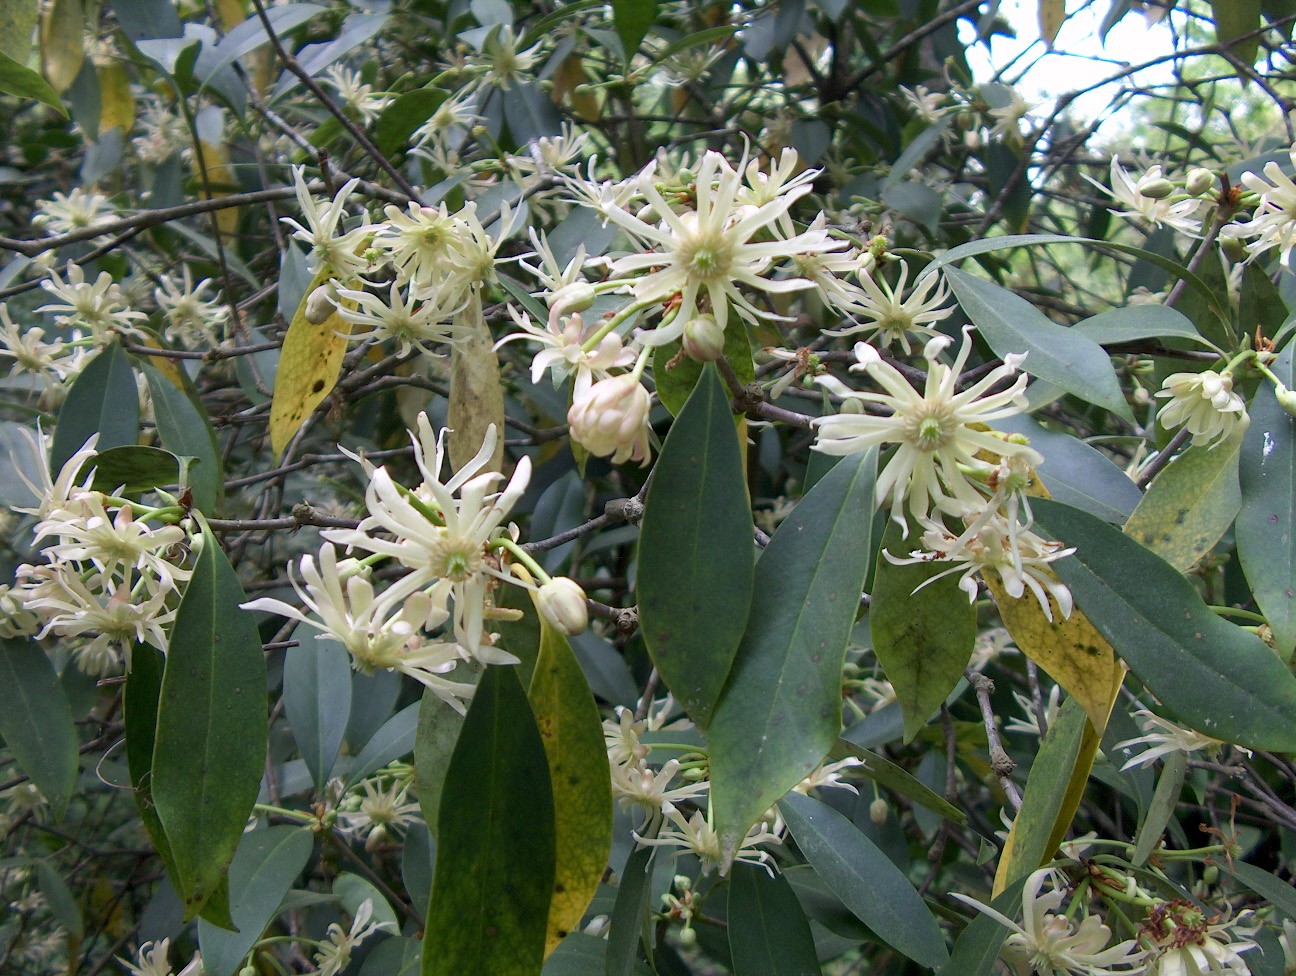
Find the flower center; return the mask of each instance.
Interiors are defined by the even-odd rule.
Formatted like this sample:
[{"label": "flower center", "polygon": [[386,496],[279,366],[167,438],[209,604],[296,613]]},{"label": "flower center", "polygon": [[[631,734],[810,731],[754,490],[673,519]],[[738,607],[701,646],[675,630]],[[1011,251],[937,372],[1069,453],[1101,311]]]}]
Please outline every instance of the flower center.
[{"label": "flower center", "polygon": [[952,441],[959,426],[948,404],[941,402],[934,403],[924,400],[913,405],[906,413],[903,428],[905,440],[918,449],[925,452],[934,452],[946,446]]},{"label": "flower center", "polygon": [[483,570],[485,563],[481,546],[470,539],[458,539],[451,537],[444,537],[432,554],[431,567],[438,577],[458,582],[464,581],[474,576]]}]

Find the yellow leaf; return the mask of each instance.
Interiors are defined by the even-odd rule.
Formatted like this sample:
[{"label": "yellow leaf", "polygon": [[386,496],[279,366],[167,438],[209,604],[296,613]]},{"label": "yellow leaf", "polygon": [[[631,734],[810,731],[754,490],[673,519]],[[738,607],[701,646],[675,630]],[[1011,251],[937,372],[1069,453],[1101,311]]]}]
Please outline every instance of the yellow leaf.
[{"label": "yellow leaf", "polygon": [[607,756],[596,702],[567,639],[551,627],[541,614],[541,634],[539,652],[529,688],[529,698],[548,759],[555,811],[555,861],[554,890],[550,904],[545,957],[578,925],[596,892],[606,866],[612,839],[612,803]]},{"label": "yellow leaf", "polygon": [[1066,18],[1065,0],[1038,0],[1038,16],[1040,33],[1047,46],[1051,48],[1063,22]]},{"label": "yellow leaf", "polygon": [[65,92],[71,85],[79,73],[85,58],[84,43],[85,18],[82,0],[53,0],[43,15],[40,32],[42,69],[47,81],[58,94]]},{"label": "yellow leaf", "polygon": [[305,420],[332,391],[338,380],[348,343],[344,335],[350,331],[350,326],[336,310],[321,323],[315,324],[306,320],[306,306],[315,289],[329,280],[329,272],[324,270],[316,276],[307,290],[286,334],[277,369],[270,414],[270,432],[272,451],[279,458]]},{"label": "yellow leaf", "polygon": [[[197,144],[201,157],[201,161],[196,155],[194,161],[195,175],[205,184],[213,187],[211,194],[205,191],[201,194],[204,199],[219,199],[230,195],[226,189],[216,190],[216,187],[233,187],[238,184],[231,164],[226,146],[222,143],[214,143],[200,140]],[[222,234],[231,235],[237,230],[240,210],[236,207],[228,207],[215,212],[217,226]]]},{"label": "yellow leaf", "polygon": [[1116,659],[1113,649],[1079,610],[1073,610],[1069,619],[1063,619],[1056,603],[1050,600],[1054,620],[1047,620],[1039,603],[1029,592],[1019,598],[1009,596],[998,578],[986,574],[986,583],[999,609],[1001,619],[1018,647],[1084,707],[1086,713],[1095,726],[1104,727],[1114,693],[1123,679],[1124,668]]},{"label": "yellow leaf", "polygon": [[216,7],[223,29],[228,32],[246,19],[246,10],[243,0],[217,0]]},{"label": "yellow leaf", "polygon": [[130,88],[129,77],[121,61],[115,60],[98,68],[101,110],[99,127],[101,132],[106,132],[114,128],[119,129],[124,135],[129,133],[135,120],[135,100]]},{"label": "yellow leaf", "polygon": [[451,354],[451,380],[447,422],[450,429],[448,448],[452,466],[456,471],[473,458],[481,447],[489,425],[495,425],[498,437],[489,468],[499,471],[502,465],[504,432],[504,400],[497,356],[492,347],[492,339],[477,303],[471,303],[466,313],[470,318],[470,336],[455,345]]},{"label": "yellow leaf", "polygon": [[[161,356],[148,358],[148,363],[154,367],[179,389],[187,391],[189,387],[175,360],[169,357]],[[159,349],[168,348],[154,336],[147,333],[140,333],[135,337],[138,345]]]},{"label": "yellow leaf", "polygon": [[26,66],[32,50],[35,30],[38,18],[38,4],[30,0],[0,0],[0,51],[22,65]]}]

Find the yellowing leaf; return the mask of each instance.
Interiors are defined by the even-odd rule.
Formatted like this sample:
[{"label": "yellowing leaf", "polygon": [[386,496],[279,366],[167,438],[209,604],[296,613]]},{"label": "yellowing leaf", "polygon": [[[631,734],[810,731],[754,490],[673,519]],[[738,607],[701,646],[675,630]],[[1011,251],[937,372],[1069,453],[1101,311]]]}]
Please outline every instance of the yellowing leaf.
[{"label": "yellowing leaf", "polygon": [[311,323],[306,319],[305,310],[311,294],[330,278],[326,269],[316,276],[307,290],[286,334],[277,369],[270,414],[271,447],[275,455],[280,456],[307,417],[329,394],[337,383],[347,346],[345,335],[351,326],[335,311],[321,323]]},{"label": "yellowing leaf", "polygon": [[100,131],[105,132],[117,127],[124,135],[130,132],[135,118],[135,102],[130,87],[129,78],[122,62],[115,60],[98,68],[101,107],[100,120]]},{"label": "yellowing leaf", "polygon": [[449,440],[448,447],[452,466],[456,471],[473,458],[483,443],[488,426],[494,424],[498,435],[495,451],[488,466],[493,470],[500,470],[503,456],[504,414],[504,400],[497,357],[492,347],[491,335],[481,316],[479,306],[471,303],[467,313],[471,318],[469,336],[454,346],[451,356],[451,378],[448,414]]},{"label": "yellowing leaf", "polygon": [[[212,187],[212,192],[202,192],[203,199],[219,199],[229,195],[228,189],[238,186],[237,179],[231,165],[227,147],[222,143],[216,143],[200,140],[197,145],[201,154],[201,161],[196,156],[194,162],[195,174],[204,185]],[[239,218],[238,207],[228,207],[215,212],[217,226],[222,234],[233,234],[237,229]]]},{"label": "yellowing leaf", "polygon": [[246,17],[246,12],[243,0],[217,0],[216,5],[217,12],[224,30],[228,31],[240,24]]},{"label": "yellowing leaf", "polygon": [[1114,694],[1124,677],[1124,668],[1117,660],[1111,646],[1079,610],[1073,610],[1069,619],[1063,619],[1055,602],[1051,601],[1053,621],[1046,618],[1038,601],[1029,592],[1019,599],[1009,596],[998,578],[986,575],[986,583],[999,609],[1001,618],[1018,647],[1081,704],[1095,727],[1104,728]]},{"label": "yellowing leaf", "polygon": [[56,92],[61,94],[69,88],[79,73],[85,58],[83,39],[85,27],[85,18],[82,0],[53,0],[43,15],[40,32],[42,69],[47,81]]},{"label": "yellowing leaf", "polygon": [[548,760],[554,802],[555,858],[554,888],[549,910],[545,952],[547,957],[577,925],[596,892],[605,869],[612,840],[612,805],[607,756],[596,702],[568,641],[541,617],[541,641],[528,695]]},{"label": "yellowing leaf", "polygon": [[1041,37],[1051,49],[1062,24],[1066,17],[1065,0],[1038,0],[1038,18]]},{"label": "yellowing leaf", "polygon": [[30,0],[0,0],[0,51],[22,65],[26,66],[32,50],[34,34],[38,18],[38,4]]},{"label": "yellowing leaf", "polygon": [[1216,544],[1232,523],[1242,506],[1239,472],[1241,441],[1236,440],[1211,448],[1193,447],[1179,455],[1156,477],[1124,527],[1125,533],[1164,559],[1181,572],[1187,572]]}]

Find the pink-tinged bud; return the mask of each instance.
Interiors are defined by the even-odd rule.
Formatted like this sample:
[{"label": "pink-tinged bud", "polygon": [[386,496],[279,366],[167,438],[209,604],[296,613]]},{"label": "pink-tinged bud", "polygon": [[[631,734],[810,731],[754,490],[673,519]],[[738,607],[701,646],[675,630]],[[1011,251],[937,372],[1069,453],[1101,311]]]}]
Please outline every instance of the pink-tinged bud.
[{"label": "pink-tinged bud", "polygon": [[558,577],[540,587],[538,593],[538,606],[545,619],[557,629],[567,635],[575,635],[583,632],[588,627],[588,611],[585,592],[570,578]]},{"label": "pink-tinged bud", "polygon": [[648,421],[652,397],[633,374],[623,374],[604,379],[594,384],[569,407],[568,418],[571,436],[594,456],[611,457],[613,464],[633,460],[641,464],[647,463],[650,458]]},{"label": "pink-tinged bud", "polygon": [[593,285],[584,281],[579,281],[564,286],[550,295],[549,302],[552,318],[570,313],[587,311],[593,304],[597,296]]},{"label": "pink-tinged bud", "polygon": [[686,324],[682,338],[683,351],[691,358],[703,362],[712,362],[718,360],[724,353],[724,330],[712,315],[700,314]]}]

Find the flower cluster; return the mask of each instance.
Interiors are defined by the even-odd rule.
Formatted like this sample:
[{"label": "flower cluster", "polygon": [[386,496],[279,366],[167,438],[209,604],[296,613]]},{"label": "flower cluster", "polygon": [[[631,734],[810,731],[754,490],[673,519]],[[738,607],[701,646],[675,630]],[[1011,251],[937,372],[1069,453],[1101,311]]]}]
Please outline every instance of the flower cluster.
[{"label": "flower cluster", "polygon": [[132,646],[143,642],[165,652],[167,631],[174,619],[181,585],[189,579],[189,533],[177,523],[184,509],[173,505],[152,508],[93,489],[96,435],[62,465],[56,477],[44,466],[50,444],[43,437],[33,448],[42,465],[37,483],[28,485],[40,504],[17,510],[36,518],[33,540],[40,545],[41,563],[19,565],[16,585],[0,597],[0,606],[6,610],[3,628],[9,634],[34,634],[40,639],[55,636],[86,673],[103,676],[130,667]]}]

